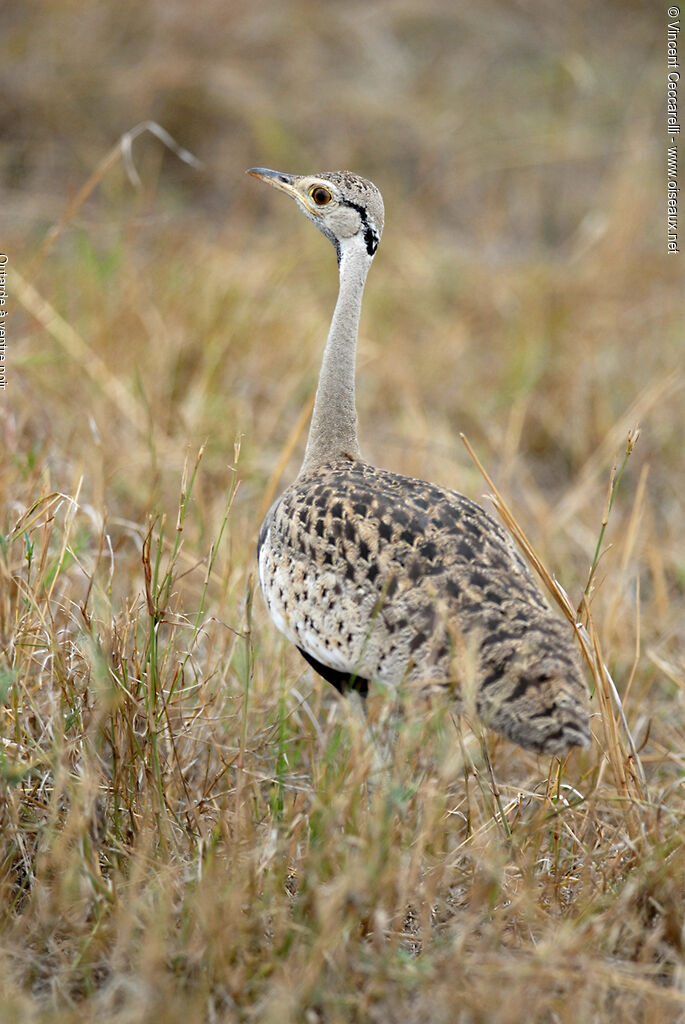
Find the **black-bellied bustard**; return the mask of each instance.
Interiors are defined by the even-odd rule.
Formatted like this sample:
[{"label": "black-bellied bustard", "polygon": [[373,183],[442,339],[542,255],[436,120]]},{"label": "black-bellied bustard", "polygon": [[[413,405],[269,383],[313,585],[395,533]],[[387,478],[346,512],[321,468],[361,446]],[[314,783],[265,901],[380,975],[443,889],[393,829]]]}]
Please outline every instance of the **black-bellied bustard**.
[{"label": "black-bellied bustard", "polygon": [[266,604],[274,623],[322,676],[343,691],[348,685],[365,694],[370,680],[397,687],[404,683],[433,689],[442,686],[492,728],[532,751],[560,755],[590,742],[586,693],[570,631],[550,610],[511,539],[479,505],[451,490],[369,465],[360,455],[355,398],[355,353],[364,285],[383,230],[384,210],[381,194],[371,182],[346,171],[297,176],[254,167],[249,173],[289,195],[336,248],[341,284],[324,354],[303,465],[297,478],[270,508],[259,536],[259,576]]}]

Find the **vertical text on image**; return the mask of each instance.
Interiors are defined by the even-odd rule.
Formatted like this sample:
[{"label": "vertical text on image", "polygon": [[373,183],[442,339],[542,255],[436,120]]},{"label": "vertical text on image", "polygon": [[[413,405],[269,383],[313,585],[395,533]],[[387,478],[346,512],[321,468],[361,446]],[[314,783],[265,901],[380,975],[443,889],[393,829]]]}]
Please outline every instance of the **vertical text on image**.
[{"label": "vertical text on image", "polygon": [[667,149],[666,237],[668,254],[675,254],[679,253],[678,238],[678,202],[680,189],[678,182],[678,157],[676,137],[680,132],[678,105],[678,95],[680,76],[678,47],[680,28],[680,9],[676,6],[668,6],[666,54],[667,63],[666,82],[666,129],[670,144]]}]

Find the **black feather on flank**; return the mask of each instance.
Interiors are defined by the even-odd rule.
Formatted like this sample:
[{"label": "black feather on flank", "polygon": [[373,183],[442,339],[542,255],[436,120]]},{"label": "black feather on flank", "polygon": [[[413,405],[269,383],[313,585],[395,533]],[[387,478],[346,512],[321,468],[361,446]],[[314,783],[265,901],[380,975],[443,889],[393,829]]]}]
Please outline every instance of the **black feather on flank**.
[{"label": "black feather on flank", "polygon": [[359,677],[346,672],[337,670],[323,664],[310,655],[303,648],[297,647],[299,652],[315,671],[331,684],[342,694],[350,690],[358,693],[365,699],[368,694],[368,680]]}]

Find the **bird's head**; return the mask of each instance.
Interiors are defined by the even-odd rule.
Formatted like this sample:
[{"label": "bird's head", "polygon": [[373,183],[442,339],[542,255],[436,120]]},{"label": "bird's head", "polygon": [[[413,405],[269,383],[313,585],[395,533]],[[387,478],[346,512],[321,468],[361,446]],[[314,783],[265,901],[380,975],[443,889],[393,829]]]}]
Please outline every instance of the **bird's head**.
[{"label": "bird's head", "polygon": [[339,262],[345,253],[352,250],[365,253],[371,259],[375,253],[382,233],[384,221],[384,208],[381,194],[373,183],[349,171],[327,172],[311,175],[293,175],[262,168],[250,168],[247,173],[286,193],[295,199],[304,213],[334,245]]}]

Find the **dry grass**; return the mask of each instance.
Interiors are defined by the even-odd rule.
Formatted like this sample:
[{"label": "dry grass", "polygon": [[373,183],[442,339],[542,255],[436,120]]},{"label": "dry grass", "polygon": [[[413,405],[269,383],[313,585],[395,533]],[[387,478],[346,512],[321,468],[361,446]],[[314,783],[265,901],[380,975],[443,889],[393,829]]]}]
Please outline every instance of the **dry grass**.
[{"label": "dry grass", "polygon": [[[540,17],[497,0],[476,17],[472,5],[435,2],[422,15],[396,0],[372,9],[303,3],[291,7],[208,4],[205,22],[182,4],[71,8],[2,16],[15,71],[4,92],[14,119],[4,153],[4,237],[11,265],[7,384],[0,407],[0,888],[0,1021],[49,1024],[201,1021],[558,1024],[685,1020],[685,833],[685,692],[682,420],[684,327],[679,268],[662,254],[661,152],[649,117],[660,90],[648,41],[661,27],[652,10],[578,3]],[[255,589],[254,542],[264,496],[295,472],[335,286],[334,257],[289,206],[243,180],[242,169],[256,163],[299,169],[347,164],[374,176],[386,196],[388,227],[369,282],[360,349],[360,408],[366,452],[377,462],[480,495],[497,488],[496,504],[578,631],[593,688],[594,746],[560,765],[475,732],[445,707],[408,703],[400,720],[375,696],[369,731],[273,632]],[[205,161],[201,173],[162,157],[158,141],[140,138],[132,149],[144,186],[135,192],[112,145],[121,132],[153,115]],[[462,430],[494,481],[487,485],[458,438]]]}]

